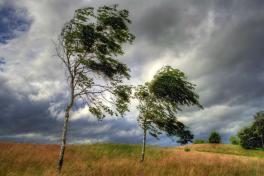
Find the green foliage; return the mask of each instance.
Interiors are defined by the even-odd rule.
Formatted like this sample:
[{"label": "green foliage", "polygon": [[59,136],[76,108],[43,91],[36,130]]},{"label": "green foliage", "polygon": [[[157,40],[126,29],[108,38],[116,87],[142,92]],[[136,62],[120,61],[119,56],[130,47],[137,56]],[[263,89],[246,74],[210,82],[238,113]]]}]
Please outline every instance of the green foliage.
[{"label": "green foliage", "polygon": [[105,24],[103,25],[110,26],[114,29],[117,30],[117,29],[120,30],[126,30],[128,29],[123,20],[121,17],[108,17],[110,18],[105,18],[103,22]]},{"label": "green foliage", "polygon": [[255,120],[250,127],[245,127],[239,132],[237,132],[237,135],[240,140],[240,141],[239,145],[243,147],[245,149],[250,149],[263,148],[264,122],[264,111],[258,111],[254,117]]},{"label": "green foliage", "polygon": [[187,152],[191,150],[188,148],[183,149]]},{"label": "green foliage", "polygon": [[130,96],[132,93],[132,88],[124,85],[119,85],[119,87],[118,85],[114,91],[114,93],[118,95],[117,103],[116,108],[117,106],[117,111],[121,113],[120,114],[122,115],[123,118],[123,113],[124,115],[125,111],[128,111],[129,112],[128,108],[126,104],[126,102],[130,102]]},{"label": "green foliage", "polygon": [[[175,88],[180,85],[186,91],[182,91],[181,100],[185,101],[185,99],[190,93],[189,89],[193,88],[189,86],[184,87],[183,83],[176,80],[185,74],[176,69],[172,69],[169,65],[164,67],[154,76],[155,80],[150,83],[149,82],[145,83],[145,86],[140,85],[135,88],[135,93],[133,98],[137,98],[141,103],[137,107],[140,111],[138,118],[139,125],[145,130],[150,130],[149,134],[158,139],[157,134],[163,134],[159,131],[165,131],[167,136],[174,141],[171,137],[173,136],[180,137],[180,140],[177,141],[177,143],[181,143],[181,145],[187,144],[189,142],[193,142],[191,139],[194,137],[188,129],[189,128],[182,123],[176,120],[176,117],[173,112],[177,112],[177,109],[182,110],[178,108],[178,101],[170,101],[175,98],[172,96],[174,96],[170,90]],[[193,101],[193,105],[196,104],[202,108],[197,100]],[[160,91],[159,94],[156,90]],[[161,75],[163,76],[156,76]]]},{"label": "green foliage", "polygon": [[209,143],[221,143],[221,135],[220,137],[219,133],[215,132],[212,132],[209,137],[208,139]]},{"label": "green foliage", "polygon": [[241,131],[237,133],[237,135],[240,140],[240,141],[239,145],[243,147],[242,148],[246,149],[250,149],[261,148],[261,137],[259,137],[259,136],[256,131],[255,131],[253,126],[247,127],[248,126],[244,127]]},{"label": "green foliage", "polygon": [[82,28],[82,35],[83,33],[82,38],[83,44],[87,52],[91,52],[91,48],[94,43],[96,39],[96,35],[93,27],[89,25],[83,25]]},{"label": "green foliage", "polygon": [[[117,86],[118,83],[122,83],[122,79],[125,78],[129,79],[131,76],[129,75],[130,69],[124,64],[112,58],[113,53],[115,56],[124,54],[120,45],[127,42],[131,44],[135,38],[134,34],[129,33],[129,29],[124,22],[126,21],[131,24],[131,21],[127,18],[129,13],[127,10],[117,11],[118,4],[113,4],[115,5],[99,7],[98,11],[98,16],[95,16],[93,12],[94,8],[90,7],[79,9],[75,11],[74,18],[63,25],[60,37],[59,35],[60,44],[63,48],[64,58],[57,50],[57,55],[61,58],[63,62],[68,68],[72,82],[71,88],[74,89],[78,87],[81,92],[74,95],[74,98],[78,96],[83,99],[88,100],[84,103],[89,106],[89,111],[100,120],[106,116],[102,113],[101,109],[112,115],[115,113],[106,106],[97,98],[98,94],[102,96],[106,100],[102,94],[103,92],[108,91],[117,97],[115,103],[118,112],[123,117],[125,111],[128,111],[128,103],[130,103],[130,98],[132,86]],[[92,72],[103,77],[105,81],[110,81],[111,86],[107,86],[95,85],[92,78],[89,77],[85,74],[90,72]],[[91,16],[97,19],[97,24],[91,23],[84,25],[89,20],[88,16]],[[98,86],[105,90],[97,91],[91,91],[92,86]],[[69,59],[74,56],[74,63],[70,63]],[[88,99],[81,97],[83,95],[87,95]],[[115,114],[118,116],[116,111]]]},{"label": "green foliage", "polygon": [[176,104],[180,103],[182,105],[186,104],[189,106],[190,104],[195,105],[202,109],[204,108],[199,104],[198,100],[196,100],[200,97],[189,89],[193,89],[195,88],[191,86],[197,86],[195,85],[183,80],[188,78],[184,76],[184,73],[179,71],[178,69],[174,69],[169,66],[165,66],[160,69],[154,77],[155,78],[151,83],[149,88],[157,98],[161,99],[165,99],[170,102]]},{"label": "green foliage", "polygon": [[[177,141],[175,142],[182,144],[180,145],[185,145],[189,142],[193,143],[192,139],[194,138],[194,134],[191,134],[191,131],[187,130],[187,129],[191,128],[184,125],[184,124],[178,121],[174,124],[176,124],[176,127],[172,128],[176,131],[177,129],[177,132],[173,134],[176,136],[176,137],[180,137],[181,138]],[[171,135],[166,135],[169,136],[173,136]],[[174,133],[170,133],[172,134]]]},{"label": "green foliage", "polygon": [[233,145],[239,145],[239,139],[234,136],[230,136],[229,142]]},{"label": "green foliage", "polygon": [[192,143],[195,144],[201,144],[205,143],[205,141],[201,139],[197,139]]},{"label": "green foliage", "polygon": [[131,70],[127,68],[126,65],[119,62],[111,58],[107,58],[103,55],[100,55],[98,59],[102,62],[100,63],[98,63],[92,60],[85,62],[89,68],[95,72],[100,75],[102,74],[102,69],[104,75],[112,80],[119,82],[122,82],[118,80],[120,79],[115,79],[114,76],[118,74],[121,75],[121,74],[128,78],[131,76],[126,72]]},{"label": "green foliage", "polygon": [[[169,137],[174,136],[179,137],[181,138],[177,141],[175,142],[182,144],[180,145],[184,145],[188,143],[188,142],[192,142],[194,141],[190,140],[194,138],[194,136],[189,130],[185,130],[189,128],[190,127],[187,127],[182,123],[178,121],[177,121],[173,118],[168,118],[161,121],[160,120],[160,119],[152,121],[156,124],[159,130],[166,131],[167,133],[166,135]],[[174,141],[173,138],[172,141]]]},{"label": "green foliage", "polygon": [[253,122],[252,126],[255,131],[255,133],[257,133],[261,138],[262,149],[263,147],[264,149],[264,111],[260,111],[255,114],[257,115],[254,115],[254,117],[255,121]]}]

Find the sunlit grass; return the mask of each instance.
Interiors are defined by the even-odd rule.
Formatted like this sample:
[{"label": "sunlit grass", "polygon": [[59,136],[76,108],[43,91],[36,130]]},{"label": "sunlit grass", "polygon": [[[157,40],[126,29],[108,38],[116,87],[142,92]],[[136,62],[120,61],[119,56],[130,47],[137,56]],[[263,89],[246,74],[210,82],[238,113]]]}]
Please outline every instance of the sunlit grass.
[{"label": "sunlit grass", "polygon": [[[100,176],[105,175],[115,176],[120,175],[133,175],[137,176],[150,175],[156,176],[171,175],[178,176],[191,175],[212,175],[216,176],[241,175],[255,175],[257,176],[264,175],[264,154],[263,150],[246,150],[237,145],[221,144],[194,144],[178,147],[172,147],[164,148],[157,146],[146,145],[145,158],[142,164],[140,160],[142,149],[142,145],[132,144],[108,143],[95,143],[87,145],[66,145],[61,173],[60,175],[78,176],[91,175],[96,175]],[[56,172],[61,145],[47,145],[4,142],[0,142],[0,176],[27,175],[44,175],[48,176],[57,175]]]},{"label": "sunlit grass", "polygon": [[192,145],[188,145],[179,147],[171,147],[174,149],[180,150],[184,150],[185,148],[189,148],[192,150],[198,151],[201,152],[207,152],[225,154],[230,154],[239,156],[254,157],[260,158],[263,159],[264,157],[264,149],[259,149],[261,148],[255,149],[246,150],[241,147],[242,146],[237,145],[223,144],[190,144]]}]

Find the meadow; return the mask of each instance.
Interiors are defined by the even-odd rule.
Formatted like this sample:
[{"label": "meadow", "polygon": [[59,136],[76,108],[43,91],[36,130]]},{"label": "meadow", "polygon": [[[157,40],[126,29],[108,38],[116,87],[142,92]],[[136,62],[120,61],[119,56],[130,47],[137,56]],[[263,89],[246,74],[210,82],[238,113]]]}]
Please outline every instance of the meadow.
[{"label": "meadow", "polygon": [[231,176],[264,176],[264,153],[263,149],[250,150],[246,150],[237,145],[223,144],[193,144],[177,147],[169,147],[165,148],[158,146],[154,146],[146,145],[144,162],[142,164],[140,160],[142,149],[142,145],[132,144],[110,143],[100,143],[77,145],[66,145],[61,173],[57,175],[56,171],[61,145],[47,144],[0,142],[0,176],[31,176],[35,175],[54,176],[58,175],[69,176],[83,176],[87,175],[94,176],[124,176],[128,175],[135,176],[164,176],[168,175],[179,176]]}]

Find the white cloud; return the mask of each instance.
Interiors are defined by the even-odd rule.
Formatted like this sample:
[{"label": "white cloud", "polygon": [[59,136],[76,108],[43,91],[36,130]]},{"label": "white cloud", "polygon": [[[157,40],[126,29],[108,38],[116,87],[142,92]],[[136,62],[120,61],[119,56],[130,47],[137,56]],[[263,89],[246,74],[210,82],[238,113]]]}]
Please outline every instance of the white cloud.
[{"label": "white cloud", "polygon": [[29,94],[28,96],[30,101],[39,101],[52,99],[55,94],[63,93],[61,91],[63,87],[61,83],[57,82],[53,82],[45,81],[46,82],[38,83],[40,82],[31,83],[31,86],[39,90],[37,95]]},{"label": "white cloud", "polygon": [[57,119],[58,120],[63,120],[65,117],[65,110],[61,109],[59,109],[61,106],[61,102],[57,103],[50,103],[50,106],[47,111],[49,112],[52,117]]},{"label": "white cloud", "polygon": [[142,130],[138,129],[133,129],[129,131],[121,130],[119,131],[117,135],[119,137],[131,137],[135,136],[142,135]]}]

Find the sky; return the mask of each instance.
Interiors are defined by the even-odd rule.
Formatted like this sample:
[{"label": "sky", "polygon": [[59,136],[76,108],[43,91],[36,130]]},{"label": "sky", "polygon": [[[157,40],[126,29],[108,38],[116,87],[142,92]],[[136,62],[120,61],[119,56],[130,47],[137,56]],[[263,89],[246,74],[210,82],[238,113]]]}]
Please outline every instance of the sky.
[{"label": "sky", "polygon": [[[64,24],[73,18],[75,10],[86,7],[94,7],[94,14],[100,6],[118,4],[117,10],[128,10],[132,24],[128,24],[129,32],[136,36],[132,44],[126,43],[121,46],[125,54],[115,58],[130,68],[130,80],[124,78],[122,85],[142,85],[151,81],[156,73],[162,66],[169,65],[174,69],[178,69],[187,76],[187,81],[196,85],[193,91],[199,95],[199,102],[205,110],[200,109],[196,106],[178,105],[183,110],[176,113],[177,119],[185,124],[194,135],[193,141],[197,139],[207,140],[212,131],[218,132],[222,138],[223,143],[230,144],[229,140],[230,136],[235,136],[243,127],[251,125],[257,112],[264,110],[264,1],[254,0],[232,0],[226,1],[212,0],[166,0],[162,1],[154,0],[74,0],[41,1],[29,0],[0,0],[0,123],[0,142],[49,144],[62,145],[62,133],[66,107],[70,100],[70,90],[65,77],[65,65],[63,68],[60,58],[54,56],[55,48],[53,41],[58,44],[58,37]],[[136,107],[140,102],[136,99],[132,99],[128,108],[131,112],[126,112],[124,117],[107,115],[100,123],[89,111],[87,106],[81,107],[82,101],[77,102],[77,109],[72,105],[67,128],[66,145],[87,144],[97,142],[130,143],[142,145],[143,141],[143,131],[139,125],[137,119],[139,111]],[[176,141],[181,138],[174,136],[174,142],[164,134],[158,136],[160,140],[149,135],[147,130],[146,145],[158,145],[162,147],[170,147],[181,146]],[[103,80],[95,80],[97,84],[107,85]],[[96,19],[90,18],[89,23],[96,23]]]}]

